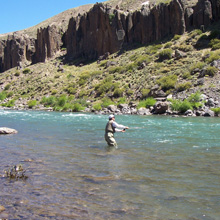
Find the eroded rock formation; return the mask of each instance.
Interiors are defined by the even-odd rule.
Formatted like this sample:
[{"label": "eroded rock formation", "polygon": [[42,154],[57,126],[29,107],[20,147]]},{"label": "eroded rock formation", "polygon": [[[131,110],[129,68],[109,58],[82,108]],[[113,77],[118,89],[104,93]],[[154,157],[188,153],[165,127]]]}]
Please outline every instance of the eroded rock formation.
[{"label": "eroded rock formation", "polygon": [[113,53],[119,50],[126,45],[131,45],[136,43],[145,44],[155,41],[177,34],[182,34],[187,30],[194,28],[207,28],[212,22],[220,20],[220,0],[199,0],[195,6],[188,5],[186,0],[173,0],[168,4],[162,3],[158,5],[145,5],[139,10],[132,12],[124,11],[111,7],[107,4],[97,3],[87,12],[71,18],[67,29],[63,32],[59,26],[55,23],[43,28],[39,28],[36,37],[30,36],[22,32],[17,32],[10,34],[6,37],[0,37],[0,72],[2,72],[16,66],[24,66],[31,63],[45,62],[49,58],[53,58],[63,45],[67,48],[67,57],[69,60],[81,57],[88,59],[96,59],[100,56],[106,53]]}]

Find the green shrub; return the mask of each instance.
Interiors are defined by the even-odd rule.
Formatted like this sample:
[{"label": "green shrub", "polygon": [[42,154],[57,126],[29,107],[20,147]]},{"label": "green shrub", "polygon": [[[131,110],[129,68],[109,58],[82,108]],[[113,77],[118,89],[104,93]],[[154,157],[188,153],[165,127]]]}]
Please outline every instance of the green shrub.
[{"label": "green shrub", "polygon": [[190,68],[190,72],[191,74],[194,73],[194,70],[197,69],[201,70],[206,64],[203,62],[197,62],[193,64]]},{"label": "green shrub", "polygon": [[216,76],[216,74],[218,71],[218,69],[216,67],[212,66],[208,66],[205,71],[205,75],[211,76],[212,78],[215,74]]},{"label": "green shrub", "polygon": [[7,96],[6,91],[5,93],[4,91],[0,93],[0,100],[4,100]]},{"label": "green shrub", "polygon": [[109,21],[111,25],[115,17],[115,14],[111,13],[109,15]]},{"label": "green shrub", "polygon": [[56,105],[58,105],[60,107],[64,107],[64,105],[65,105],[67,101],[67,97],[66,96],[62,96],[58,98],[57,101]]},{"label": "green shrub", "polygon": [[45,106],[54,106],[56,102],[56,97],[52,96],[46,97],[45,96],[41,99],[40,103],[44,105]]},{"label": "green shrub", "polygon": [[159,53],[159,60],[163,61],[164,60],[173,58],[172,57],[172,51],[173,53],[172,49],[165,49],[160,52]]},{"label": "green shrub", "polygon": [[179,84],[178,84],[176,88],[178,92],[187,90],[191,88],[192,86],[191,82],[187,82]]},{"label": "green shrub", "polygon": [[16,71],[15,74],[15,76],[18,76],[16,77],[20,76],[20,72],[18,71]]},{"label": "green shrub", "polygon": [[115,104],[111,99],[106,97],[107,98],[103,98],[102,101],[102,106],[105,108],[109,106],[110,105],[114,105]]},{"label": "green shrub", "polygon": [[192,38],[193,38],[197,36],[202,34],[202,30],[198,29],[196,29],[192,31],[190,35]]},{"label": "green shrub", "polygon": [[128,89],[126,92],[127,95],[129,96],[133,95],[134,91],[132,89]]},{"label": "green shrub", "polygon": [[197,92],[190,95],[187,100],[190,102],[193,108],[198,108],[202,106],[202,103],[200,102],[201,98],[201,94],[198,90]]},{"label": "green shrub", "polygon": [[32,71],[28,68],[25,68],[23,71],[23,74],[28,74]]},{"label": "green shrub", "polygon": [[113,97],[117,98],[118,97],[122,97],[125,90],[124,88],[116,88],[113,93]]},{"label": "green shrub", "polygon": [[156,101],[153,97],[150,97],[145,100],[141,101],[140,101],[137,107],[138,109],[142,107],[148,108],[154,105],[155,105]]},{"label": "green shrub", "polygon": [[7,98],[12,97],[14,93],[12,92],[14,91],[9,91],[11,92],[7,93]]},{"label": "green shrub", "polygon": [[101,103],[97,103],[93,105],[93,109],[97,111],[100,111],[102,108]]},{"label": "green shrub", "polygon": [[86,71],[81,74],[78,82],[81,87],[83,85],[86,84],[90,77],[90,73]]},{"label": "green shrub", "polygon": [[190,72],[185,72],[182,76],[183,79],[190,79],[191,77],[191,76]]},{"label": "green shrub", "polygon": [[84,107],[79,103],[75,103],[73,106],[72,111],[74,112],[78,112],[84,110]]},{"label": "green shrub", "polygon": [[193,46],[191,45],[184,45],[186,44],[178,46],[178,49],[185,52],[192,51],[193,51]]},{"label": "green shrub", "polygon": [[186,99],[184,101],[178,100],[171,100],[171,108],[173,111],[177,111],[181,113],[185,113],[186,111],[190,109],[192,110],[193,108],[190,102]]},{"label": "green shrub", "polygon": [[163,46],[164,45],[158,44],[156,45],[151,45],[146,48],[146,54],[152,55],[157,53],[159,49],[160,50]]},{"label": "green shrub", "polygon": [[108,61],[109,60],[104,60],[100,62],[99,66],[102,67],[106,67],[106,65]]},{"label": "green shrub", "polygon": [[124,97],[120,97],[117,103],[117,105],[126,103],[126,98]]},{"label": "green shrub", "polygon": [[164,48],[169,48],[174,44],[171,42],[167,42],[164,46]]},{"label": "green shrub", "polygon": [[5,90],[9,90],[11,85],[9,84],[7,84],[4,89]]},{"label": "green shrub", "polygon": [[144,98],[146,98],[150,92],[150,89],[142,89],[141,91],[143,99]]},{"label": "green shrub", "polygon": [[32,100],[27,103],[29,108],[32,108],[37,105],[37,101],[36,100]]},{"label": "green shrub", "polygon": [[52,96],[53,95],[57,94],[57,90],[55,89],[54,88],[51,92]]},{"label": "green shrub", "polygon": [[211,108],[211,109],[215,114],[215,116],[219,116],[220,112],[220,107],[216,108]]},{"label": "green shrub", "polygon": [[79,97],[81,98],[87,95],[87,91],[85,90],[81,90],[79,93]]},{"label": "green shrub", "polygon": [[112,79],[113,81],[113,76],[108,76],[110,77],[106,77],[106,79],[105,79],[100,83],[95,86],[95,90],[96,90],[98,95],[103,95],[112,89],[115,89],[116,88],[116,84],[113,84]]},{"label": "green shrub", "polygon": [[174,75],[171,75],[165,76],[161,78],[158,80],[157,79],[157,83],[161,86],[161,88],[165,91],[175,88],[175,85],[177,81],[177,76],[173,74]]},{"label": "green shrub", "polygon": [[10,108],[14,107],[15,103],[15,100],[13,99],[11,100],[6,103],[2,104],[2,106]]},{"label": "green shrub", "polygon": [[136,67],[141,65],[143,62],[148,63],[152,62],[151,61],[151,57],[148,55],[141,55],[143,56],[139,56],[135,61],[135,65],[134,63],[133,68],[137,68]]},{"label": "green shrub", "polygon": [[174,42],[176,40],[179,40],[181,37],[181,35],[175,35],[173,38]]},{"label": "green shrub", "polygon": [[216,51],[210,53],[210,56],[207,58],[206,58],[205,62],[210,63],[211,63],[216,60],[220,59],[220,50],[216,50]]},{"label": "green shrub", "polygon": [[117,66],[109,68],[109,74],[120,73],[121,73],[126,69],[124,67],[120,66]]},{"label": "green shrub", "polygon": [[198,90],[197,92],[190,95],[188,99],[190,101],[188,102],[194,103],[195,102],[199,102],[201,99],[201,94]]}]

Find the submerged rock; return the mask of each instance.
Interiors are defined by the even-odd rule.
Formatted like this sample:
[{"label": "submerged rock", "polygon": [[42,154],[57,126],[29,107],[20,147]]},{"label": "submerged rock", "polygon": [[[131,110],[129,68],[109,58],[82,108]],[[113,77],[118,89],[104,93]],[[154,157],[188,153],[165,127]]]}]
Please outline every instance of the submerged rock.
[{"label": "submerged rock", "polygon": [[0,127],[0,134],[16,134],[17,132],[17,130],[5,127]]}]

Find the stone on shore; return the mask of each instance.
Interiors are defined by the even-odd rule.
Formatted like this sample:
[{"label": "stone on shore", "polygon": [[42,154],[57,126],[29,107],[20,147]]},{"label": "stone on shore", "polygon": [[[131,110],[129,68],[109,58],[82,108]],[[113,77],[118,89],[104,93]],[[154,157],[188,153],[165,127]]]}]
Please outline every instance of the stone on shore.
[{"label": "stone on shore", "polygon": [[4,211],[5,211],[5,207],[0,205],[0,213]]},{"label": "stone on shore", "polygon": [[0,127],[0,134],[16,134],[17,132],[17,130],[5,127]]}]

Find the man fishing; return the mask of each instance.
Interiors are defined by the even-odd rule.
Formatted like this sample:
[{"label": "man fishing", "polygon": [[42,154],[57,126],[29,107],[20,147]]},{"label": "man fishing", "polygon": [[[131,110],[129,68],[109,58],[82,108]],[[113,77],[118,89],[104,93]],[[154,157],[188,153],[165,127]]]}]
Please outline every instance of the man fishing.
[{"label": "man fishing", "polygon": [[121,125],[116,122],[115,121],[115,116],[113,115],[109,115],[109,120],[107,124],[106,123],[105,134],[105,139],[109,146],[112,146],[117,147],[117,143],[115,139],[114,138],[114,133],[117,132],[125,132],[126,129],[128,129],[130,128],[123,125]]}]

